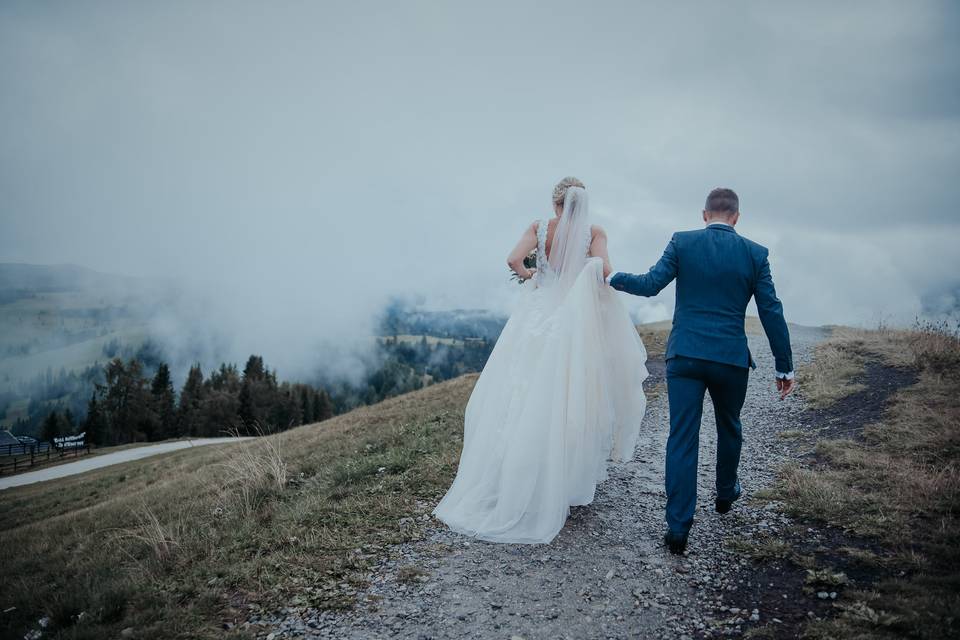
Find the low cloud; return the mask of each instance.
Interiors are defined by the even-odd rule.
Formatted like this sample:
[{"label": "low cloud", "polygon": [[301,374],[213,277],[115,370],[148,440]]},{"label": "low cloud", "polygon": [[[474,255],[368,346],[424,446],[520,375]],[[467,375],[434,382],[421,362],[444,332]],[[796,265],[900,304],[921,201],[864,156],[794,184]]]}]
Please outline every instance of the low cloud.
[{"label": "low cloud", "polygon": [[[587,182],[597,222],[608,228],[614,267],[640,272],[657,260],[672,231],[697,227],[704,195],[717,184],[737,188],[743,205],[742,233],[770,247],[774,274],[791,321],[869,323],[882,316],[907,322],[960,271],[953,186],[960,161],[960,24],[955,3],[773,6],[669,8],[617,2],[556,4],[508,3],[472,7],[424,2],[262,6],[254,3],[68,4],[11,1],[0,6],[0,261],[84,264],[102,271],[188,282],[183,307],[158,309],[154,322],[163,339],[176,346],[207,340],[211,351],[258,352],[294,376],[322,363],[332,343],[340,353],[370,337],[377,312],[394,296],[421,297],[429,307],[509,308],[517,287],[507,280],[505,256],[530,221],[550,215],[549,194],[556,179],[573,173]],[[673,304],[669,290],[655,300],[623,299],[638,320],[668,318]]]}]

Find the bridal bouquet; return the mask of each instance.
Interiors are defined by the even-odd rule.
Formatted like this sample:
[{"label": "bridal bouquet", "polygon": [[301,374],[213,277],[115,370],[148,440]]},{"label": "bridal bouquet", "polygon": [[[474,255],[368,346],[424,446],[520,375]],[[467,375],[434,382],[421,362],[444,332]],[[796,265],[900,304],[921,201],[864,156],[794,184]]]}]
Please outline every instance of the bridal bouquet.
[{"label": "bridal bouquet", "polygon": [[[536,249],[533,249],[523,260],[523,265],[528,269],[535,270],[537,265],[536,254]],[[510,280],[514,280],[519,284],[523,284],[526,280],[520,277],[520,275],[511,270]]]}]

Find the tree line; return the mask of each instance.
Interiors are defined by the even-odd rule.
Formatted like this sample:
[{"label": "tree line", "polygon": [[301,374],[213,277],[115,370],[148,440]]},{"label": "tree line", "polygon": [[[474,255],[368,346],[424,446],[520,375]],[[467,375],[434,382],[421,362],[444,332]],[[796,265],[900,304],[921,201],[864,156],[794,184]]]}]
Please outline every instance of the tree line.
[{"label": "tree line", "polygon": [[86,432],[86,441],[100,446],[183,437],[209,437],[226,435],[229,431],[251,436],[259,430],[284,430],[294,426],[325,420],[333,416],[333,404],[329,395],[324,389],[301,383],[278,382],[276,373],[265,366],[261,356],[252,355],[241,373],[234,364],[225,364],[205,377],[199,364],[192,366],[180,392],[176,394],[168,365],[160,362],[152,378],[144,374],[144,365],[140,360],[115,358],[104,367],[104,382],[97,384],[87,404],[85,417],[74,427],[71,411],[51,411],[42,424],[40,438],[45,441],[77,431]]},{"label": "tree line", "polygon": [[[261,356],[251,355],[241,373],[236,365],[223,363],[206,377],[198,363],[191,367],[182,388],[175,390],[168,364],[157,361],[152,349],[139,349],[131,358],[114,357],[105,365],[76,374],[49,375],[47,408],[38,403],[37,434],[42,441],[77,432],[86,432],[89,443],[102,446],[181,437],[212,437],[235,431],[247,435],[260,429],[272,431],[318,422],[360,406],[367,405],[441,381],[482,369],[495,343],[484,338],[456,340],[450,343],[431,343],[426,336],[411,342],[390,335],[379,340],[376,362],[360,380],[319,379],[316,384],[278,382],[276,371],[267,368]],[[74,392],[78,386],[87,384],[85,397]],[[81,397],[88,398],[84,406],[75,406]],[[15,426],[22,433],[27,422]]]}]

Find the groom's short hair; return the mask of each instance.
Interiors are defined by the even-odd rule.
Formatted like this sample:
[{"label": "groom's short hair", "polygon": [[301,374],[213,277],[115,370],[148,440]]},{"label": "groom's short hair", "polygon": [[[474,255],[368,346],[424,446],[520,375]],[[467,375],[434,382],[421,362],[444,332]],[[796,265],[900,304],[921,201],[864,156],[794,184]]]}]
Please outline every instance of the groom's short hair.
[{"label": "groom's short hair", "polygon": [[704,208],[706,212],[733,215],[739,211],[739,200],[737,195],[732,189],[726,188],[715,188],[708,194]]}]

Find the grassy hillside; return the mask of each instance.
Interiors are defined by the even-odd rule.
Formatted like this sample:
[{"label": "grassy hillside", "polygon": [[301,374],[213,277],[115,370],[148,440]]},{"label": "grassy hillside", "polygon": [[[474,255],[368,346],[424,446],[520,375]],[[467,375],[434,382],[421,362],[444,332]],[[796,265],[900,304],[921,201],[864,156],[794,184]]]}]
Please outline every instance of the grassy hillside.
[{"label": "grassy hillside", "polygon": [[[864,331],[836,328],[832,339],[818,346],[813,363],[801,372],[800,389],[815,408],[852,418],[833,422],[815,444],[815,458],[811,465],[791,465],[783,471],[776,494],[792,514],[826,523],[859,542],[835,551],[835,560],[873,577],[838,604],[835,617],[809,625],[804,638],[933,638],[958,637],[960,626],[956,613],[960,605],[960,423],[960,338],[950,328],[927,326],[914,331]],[[907,381],[888,399],[885,412],[870,395],[886,393],[877,388],[890,378]]]},{"label": "grassy hillside", "polygon": [[20,636],[45,615],[64,638],[116,637],[121,630],[132,626],[139,638],[222,637],[222,625],[239,619],[241,609],[283,603],[306,603],[329,607],[348,606],[366,565],[388,545],[417,537],[422,515],[452,479],[462,439],[462,411],[477,376],[466,376],[325,421],[247,443],[177,452],[57,481],[0,492],[0,544],[8,551],[1,559],[0,636]]}]

